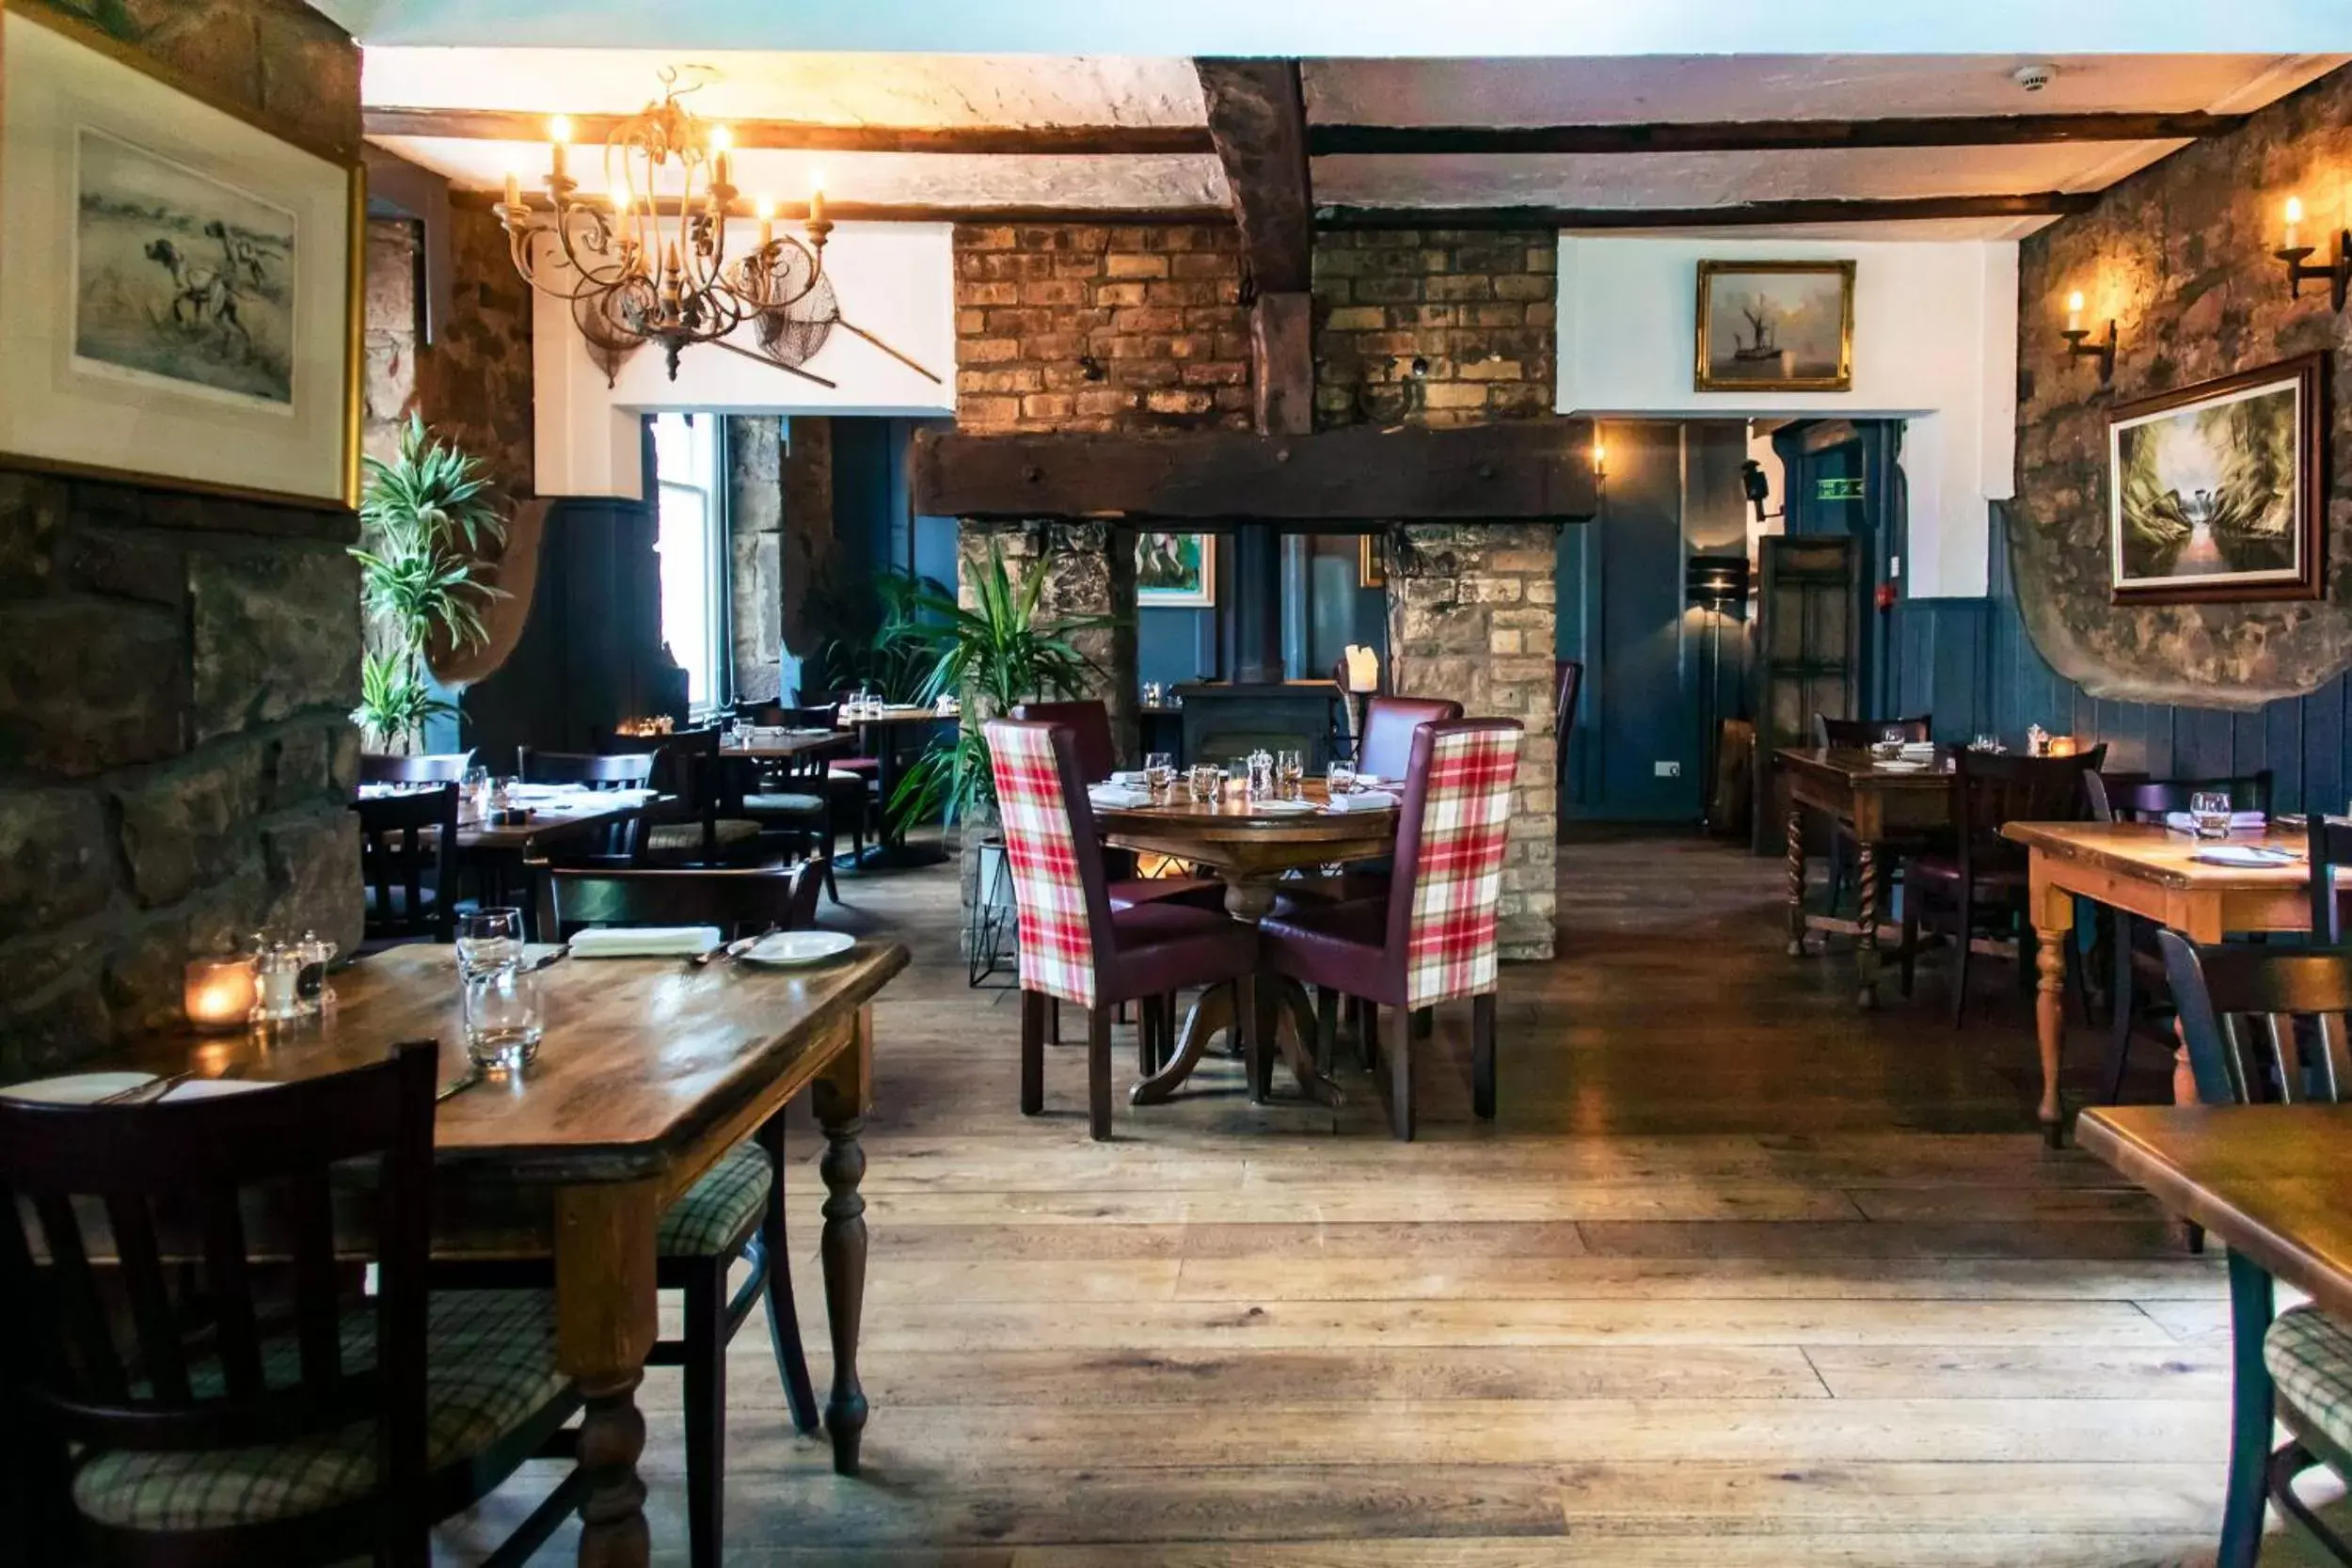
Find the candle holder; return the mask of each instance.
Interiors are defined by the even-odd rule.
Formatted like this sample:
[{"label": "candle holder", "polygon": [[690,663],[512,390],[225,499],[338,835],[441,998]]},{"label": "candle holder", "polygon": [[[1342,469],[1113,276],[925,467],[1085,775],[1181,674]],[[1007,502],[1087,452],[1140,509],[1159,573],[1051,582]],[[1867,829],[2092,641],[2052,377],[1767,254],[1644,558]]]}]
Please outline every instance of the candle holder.
[{"label": "candle holder", "polygon": [[205,1033],[246,1029],[256,1002],[257,965],[252,955],[197,958],[186,963],[183,974],[183,1007],[191,1026]]},{"label": "candle holder", "polygon": [[2060,335],[2066,340],[2070,356],[2090,357],[2097,363],[2100,382],[2103,386],[2111,385],[2118,345],[2117,323],[2111,318],[2103,338],[2093,343],[2088,329],[2077,327],[2068,328]]},{"label": "candle holder", "polygon": [[2315,265],[2306,260],[2314,254],[2314,246],[2303,245],[2287,245],[2273,252],[2274,256],[2286,265],[2291,298],[2298,298],[2304,281],[2325,281],[2328,287],[2332,309],[2343,311],[2352,292],[2352,230],[2339,230],[2333,237],[2333,260]]}]

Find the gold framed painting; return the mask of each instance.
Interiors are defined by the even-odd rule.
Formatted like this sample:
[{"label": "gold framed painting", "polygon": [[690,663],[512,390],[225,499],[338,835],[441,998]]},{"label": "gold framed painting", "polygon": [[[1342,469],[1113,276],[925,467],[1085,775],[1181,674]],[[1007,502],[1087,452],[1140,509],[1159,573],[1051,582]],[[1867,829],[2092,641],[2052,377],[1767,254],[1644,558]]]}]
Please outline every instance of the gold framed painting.
[{"label": "gold framed painting", "polygon": [[326,507],[356,505],[358,486],[358,344],[365,191],[359,166],[302,148],[168,77],[102,33],[13,5],[0,13],[0,460],[59,471]]},{"label": "gold framed painting", "polygon": [[1695,388],[1700,392],[1786,391],[1851,391],[1856,262],[1850,260],[1813,261],[1701,261],[1697,265]]},{"label": "gold framed painting", "polygon": [[1145,531],[1138,532],[1136,543],[1136,596],[1139,605],[1173,608],[1207,608],[1216,605],[1216,535],[1208,532]]},{"label": "gold framed painting", "polygon": [[1359,534],[1359,586],[1363,589],[1382,589],[1386,585],[1385,554],[1381,536],[1375,533]]}]

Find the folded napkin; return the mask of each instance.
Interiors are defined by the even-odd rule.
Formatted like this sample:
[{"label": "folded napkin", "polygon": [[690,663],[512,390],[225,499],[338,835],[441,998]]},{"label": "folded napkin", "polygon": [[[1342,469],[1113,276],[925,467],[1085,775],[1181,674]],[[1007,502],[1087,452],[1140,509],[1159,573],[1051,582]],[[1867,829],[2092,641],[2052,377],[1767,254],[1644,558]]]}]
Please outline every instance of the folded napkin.
[{"label": "folded napkin", "polygon": [[1899,749],[1904,755],[1932,755],[1937,749],[1933,741],[1902,742]]},{"label": "folded napkin", "polygon": [[1111,784],[1091,786],[1089,791],[1090,800],[1096,805],[1111,807],[1139,807],[1152,805],[1153,799],[1152,792],[1145,787]]},{"label": "folded napkin", "polygon": [[[2259,811],[2233,811],[2230,815],[2230,830],[2234,831],[2258,830],[2265,828],[2267,820],[2265,813]],[[2165,820],[2166,827],[2185,832],[2195,832],[2195,822],[2192,814],[2185,812],[2167,813]]]},{"label": "folded napkin", "polygon": [[715,927],[610,927],[584,929],[572,937],[568,947],[572,957],[580,958],[644,957],[691,957],[720,945],[723,933]]},{"label": "folded napkin", "polygon": [[1341,812],[1359,812],[1396,808],[1401,802],[1396,795],[1382,790],[1359,790],[1351,793],[1332,796],[1329,800],[1328,809]]},{"label": "folded napkin", "polygon": [[1115,770],[1110,777],[1110,784],[1135,787],[1148,784],[1148,775],[1144,770],[1138,769]]},{"label": "folded napkin", "polygon": [[508,784],[507,794],[510,800],[557,800],[589,792],[584,785],[574,784],[528,784],[516,782]]}]

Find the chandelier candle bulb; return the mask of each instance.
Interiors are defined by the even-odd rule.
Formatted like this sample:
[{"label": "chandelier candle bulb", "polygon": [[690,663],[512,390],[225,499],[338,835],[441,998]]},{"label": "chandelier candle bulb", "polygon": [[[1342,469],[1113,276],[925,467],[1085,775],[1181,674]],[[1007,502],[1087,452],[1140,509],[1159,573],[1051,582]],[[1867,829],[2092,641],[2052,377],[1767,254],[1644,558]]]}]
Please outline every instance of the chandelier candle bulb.
[{"label": "chandelier candle bulb", "polygon": [[572,125],[568,117],[558,115],[548,121],[552,153],[552,173],[555,180],[560,182],[567,177],[566,162],[569,143],[572,137]]},{"label": "chandelier candle bulb", "polygon": [[760,250],[764,252],[771,245],[773,237],[772,228],[775,205],[772,199],[762,196],[755,203],[755,210],[758,222],[758,243]]},{"label": "chandelier candle bulb", "polygon": [[813,227],[825,224],[823,176],[821,170],[813,170],[811,174],[811,186],[808,209],[808,223]]},{"label": "chandelier candle bulb", "polygon": [[507,207],[512,208],[520,205],[520,178],[517,172],[510,168],[505,174],[504,184],[504,200]]}]

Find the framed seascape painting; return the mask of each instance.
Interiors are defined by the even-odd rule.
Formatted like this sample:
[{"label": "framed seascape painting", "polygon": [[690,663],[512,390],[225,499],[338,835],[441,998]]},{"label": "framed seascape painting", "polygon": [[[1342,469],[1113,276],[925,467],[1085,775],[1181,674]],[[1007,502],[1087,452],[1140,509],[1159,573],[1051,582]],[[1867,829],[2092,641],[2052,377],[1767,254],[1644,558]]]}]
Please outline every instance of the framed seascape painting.
[{"label": "framed seascape painting", "polygon": [[1145,531],[1138,533],[1136,547],[1137,601],[1140,605],[1169,607],[1211,607],[1215,605],[1215,535],[1207,532],[1173,532]]},{"label": "framed seascape painting", "polygon": [[2326,356],[2312,355],[2116,406],[2109,415],[2109,537],[2114,601],[2119,603],[2310,598],[2321,595],[2326,483]]},{"label": "framed seascape painting", "polygon": [[357,502],[362,177],[357,166],[302,149],[157,75],[102,34],[9,8],[0,23],[0,351],[10,372],[0,383],[0,454],[29,466],[207,491],[340,507]]},{"label": "framed seascape painting", "polygon": [[1851,261],[1701,261],[1697,273],[1695,388],[1700,391],[1847,391],[1851,389],[1852,324],[1855,263]]}]

